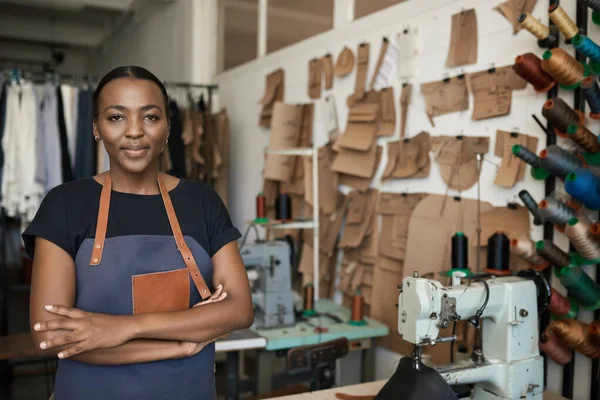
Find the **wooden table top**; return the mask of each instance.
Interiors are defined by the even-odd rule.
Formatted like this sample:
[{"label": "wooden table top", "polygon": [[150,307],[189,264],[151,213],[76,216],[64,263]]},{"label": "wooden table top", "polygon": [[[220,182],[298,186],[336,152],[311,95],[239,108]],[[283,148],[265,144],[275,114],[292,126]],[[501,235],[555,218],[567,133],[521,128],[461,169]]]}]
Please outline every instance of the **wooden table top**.
[{"label": "wooden table top", "polygon": [[30,333],[25,333],[21,334],[17,334],[5,336],[0,336],[0,360],[6,360],[23,358],[37,355],[36,349]]}]

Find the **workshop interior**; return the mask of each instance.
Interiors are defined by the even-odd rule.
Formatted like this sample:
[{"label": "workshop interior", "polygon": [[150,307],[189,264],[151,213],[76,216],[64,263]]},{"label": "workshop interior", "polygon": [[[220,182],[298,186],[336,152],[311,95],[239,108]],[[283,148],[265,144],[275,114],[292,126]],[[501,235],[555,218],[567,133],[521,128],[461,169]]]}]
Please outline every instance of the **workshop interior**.
[{"label": "workshop interior", "polygon": [[92,134],[93,92],[101,77],[116,66],[137,64],[157,75],[167,88],[171,133],[159,165],[163,173],[209,184],[221,198],[241,236],[237,243],[252,291],[254,322],[249,329],[231,332],[215,341],[215,373],[218,399],[288,399],[396,400],[453,399],[496,400],[545,399],[600,400],[600,9],[600,0],[0,0],[0,206],[0,400],[52,399],[58,359],[41,356],[33,343],[28,315],[33,262],[25,253],[21,235],[49,191],[61,184],[90,177],[109,169],[109,156]]}]

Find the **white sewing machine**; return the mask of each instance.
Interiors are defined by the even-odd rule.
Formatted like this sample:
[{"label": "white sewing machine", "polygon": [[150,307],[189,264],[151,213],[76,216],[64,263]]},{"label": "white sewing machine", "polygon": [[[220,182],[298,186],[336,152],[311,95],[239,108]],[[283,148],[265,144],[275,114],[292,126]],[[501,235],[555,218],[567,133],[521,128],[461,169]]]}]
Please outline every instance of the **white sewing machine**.
[{"label": "white sewing machine", "polygon": [[467,320],[482,329],[482,349],[475,351],[471,359],[435,368],[449,385],[474,384],[471,398],[476,400],[523,399],[541,399],[543,391],[543,357],[539,355],[538,340],[538,290],[533,280],[519,277],[493,277],[485,281],[471,281],[469,285],[456,285],[444,288],[438,281],[419,278],[416,274],[404,279],[399,299],[398,329],[404,340],[413,343],[413,366],[418,369],[421,364],[421,347],[455,339],[454,337],[439,337],[440,329],[450,326],[457,320]]}]

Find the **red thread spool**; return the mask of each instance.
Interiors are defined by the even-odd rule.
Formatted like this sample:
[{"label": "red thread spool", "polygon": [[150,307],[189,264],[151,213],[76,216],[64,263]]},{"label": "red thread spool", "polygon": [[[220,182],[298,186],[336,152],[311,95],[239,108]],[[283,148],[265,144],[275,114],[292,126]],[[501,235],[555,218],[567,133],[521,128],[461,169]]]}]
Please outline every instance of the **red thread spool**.
[{"label": "red thread spool", "polygon": [[266,216],[266,198],[262,192],[261,192],[257,195],[256,200],[256,221],[264,221],[267,219]]},{"label": "red thread spool", "polygon": [[558,341],[554,335],[543,333],[540,338],[539,345],[540,351],[544,352],[558,364],[561,365],[566,365],[572,360],[573,354],[571,350]]},{"label": "red thread spool", "polygon": [[525,54],[517,56],[513,68],[516,73],[528,82],[532,84],[538,93],[543,93],[547,92],[555,86],[556,80],[542,69],[541,65],[542,63],[541,59],[532,53],[525,53]]},{"label": "red thread spool", "polygon": [[351,315],[350,319],[349,324],[354,325],[365,325],[366,323],[363,317],[364,303],[364,299],[361,293],[357,291],[357,293],[353,297],[352,302]]},{"label": "red thread spool", "polygon": [[588,333],[589,331],[591,341],[598,346],[600,346],[600,320],[598,320],[591,323],[588,328]]},{"label": "red thread spool", "polygon": [[550,303],[548,307],[549,311],[554,315],[558,317],[563,317],[567,316],[573,318],[577,317],[577,310],[573,308],[573,305],[569,299],[565,297],[553,288],[552,289],[552,293]]}]

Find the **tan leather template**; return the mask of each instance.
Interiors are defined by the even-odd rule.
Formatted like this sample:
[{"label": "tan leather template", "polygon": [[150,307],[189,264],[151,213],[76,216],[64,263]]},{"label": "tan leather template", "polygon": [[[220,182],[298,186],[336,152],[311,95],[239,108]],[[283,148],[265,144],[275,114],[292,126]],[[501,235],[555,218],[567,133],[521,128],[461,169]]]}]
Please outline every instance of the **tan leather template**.
[{"label": "tan leather template", "polygon": [[400,99],[400,140],[404,139],[405,135],[408,112],[409,107],[411,99],[412,91],[412,84],[403,84]]},{"label": "tan leather template", "polygon": [[372,179],[375,175],[378,167],[381,160],[383,147],[377,146],[376,160],[373,166],[373,169],[370,177],[366,178],[350,175],[342,173],[338,173],[338,183],[348,186],[354,189],[362,192],[366,192],[369,188],[372,182]]},{"label": "tan leather template", "polygon": [[367,199],[365,209],[366,210],[365,214],[362,218],[360,223],[355,223],[353,224],[347,223],[338,246],[342,248],[347,247],[356,248],[361,244],[372,222],[372,215],[375,211],[375,207],[378,195],[377,189],[369,189],[366,194]]},{"label": "tan leather template", "polygon": [[[431,164],[429,153],[431,148],[430,141],[430,135],[426,132],[421,132],[413,138],[395,142],[388,142],[388,162],[382,176],[382,180],[394,178],[422,178],[428,176]],[[402,157],[399,157],[400,153],[402,153]]]},{"label": "tan leather template", "polygon": [[354,68],[355,63],[355,59],[353,51],[349,47],[344,47],[337,58],[336,63],[334,69],[334,74],[338,77],[342,77],[346,76],[351,73]]},{"label": "tan leather template", "polygon": [[[278,102],[274,106],[272,126],[269,138],[269,149],[272,150],[294,148],[298,146],[300,139],[302,127],[303,107],[300,105],[291,105]],[[295,165],[296,157],[288,155],[267,154],[264,170],[264,178],[281,182],[290,182],[293,176]]]},{"label": "tan leather template", "polygon": [[380,109],[381,121],[377,132],[377,136],[391,136],[395,133],[396,119],[395,104],[394,95],[394,91],[393,87],[389,87],[381,90],[380,93]]},{"label": "tan leather template", "polygon": [[476,63],[478,50],[477,27],[477,23],[476,14],[474,9],[469,9],[456,14],[452,15],[451,41],[446,63],[446,67],[455,67],[472,64]]},{"label": "tan leather template", "polygon": [[[511,152],[514,145],[519,145],[527,148],[529,136],[516,134],[517,133],[511,134],[507,132],[497,131],[497,141],[496,150],[498,150],[498,136],[504,137],[501,139],[503,147],[501,150],[502,161],[494,182],[496,185],[504,187],[513,187],[519,178],[519,173],[524,171],[525,164]],[[533,151],[535,154],[535,149]]]},{"label": "tan leather template", "polygon": [[334,171],[359,177],[366,178],[372,178],[373,171],[376,165],[378,144],[374,143],[368,151],[359,151],[346,148],[340,148],[331,167]]},{"label": "tan leather template", "polygon": [[[210,296],[210,291],[203,278],[192,253],[186,243],[178,221],[168,192],[161,176],[159,173],[158,180],[159,188],[173,235],[178,249],[190,275],[203,300]],[[94,266],[100,265],[105,245],[105,241],[108,221],[108,216],[110,205],[110,198],[112,187],[112,182],[109,172],[105,176],[101,193],[94,244],[89,265]]]},{"label": "tan leather template", "polygon": [[363,103],[359,103],[350,108],[346,130],[337,141],[337,145],[349,149],[366,151],[374,145],[376,139],[378,110],[379,104]]},{"label": "tan leather template", "polygon": [[[496,132],[496,139],[495,148],[494,152],[497,157],[504,157],[509,151],[512,156],[512,148],[505,144],[507,138],[513,136],[526,137],[526,143],[527,144],[523,145],[535,154],[537,154],[538,137],[528,135],[521,133],[509,132],[498,130]],[[524,181],[526,163],[522,162],[521,161],[519,171],[517,175],[517,181]]]},{"label": "tan leather template", "polygon": [[[318,189],[319,199],[320,211],[326,214],[330,214],[334,212],[337,206],[338,178],[337,174],[330,168],[335,155],[329,144],[318,149],[318,181],[319,191]],[[305,202],[311,206],[313,205],[312,158],[308,157],[303,157],[304,174],[304,190]]]},{"label": "tan leather template", "polygon": [[278,69],[266,76],[266,83],[265,94],[259,102],[263,106],[260,117],[259,125],[268,128],[271,126],[271,120],[273,109],[275,102],[282,102],[284,98],[284,69]]},{"label": "tan leather template", "polygon": [[190,298],[189,294],[190,288],[188,268],[163,272],[136,275],[132,276],[132,291],[133,315],[139,314],[167,312],[179,311],[188,309]]},{"label": "tan leather template", "polygon": [[451,189],[459,191],[465,190],[473,186],[477,181],[478,176],[477,153],[487,154],[489,146],[489,137],[462,137],[440,136],[432,138],[432,149],[434,153],[434,157],[440,165],[440,172],[444,180]]},{"label": "tan leather template", "polygon": [[387,50],[389,46],[389,41],[387,38],[383,38],[378,59],[372,76],[369,84],[369,88],[370,90],[374,89],[375,82],[378,75],[381,67],[383,63]]},{"label": "tan leather template", "polygon": [[533,10],[537,0],[509,0],[502,3],[493,9],[499,12],[512,24],[513,28],[513,33],[517,34],[522,28],[521,24],[517,21],[521,13],[527,13],[531,14]]},{"label": "tan leather template", "polygon": [[348,107],[352,107],[354,103],[358,102],[362,100],[365,94],[366,90],[366,82],[368,69],[369,59],[370,44],[367,42],[363,42],[358,45],[357,56],[357,71],[356,76],[354,93],[348,97],[347,103]]},{"label": "tan leather template", "polygon": [[450,113],[468,110],[469,104],[468,94],[466,80],[463,78],[456,77],[443,80],[421,84],[421,92],[425,98],[426,106],[426,112],[433,126],[433,117]]},{"label": "tan leather template", "polygon": [[505,67],[482,71],[470,74],[467,77],[469,86],[474,96],[474,106],[472,120],[479,120],[501,116],[509,114],[512,100],[512,90],[525,89],[527,82],[516,74],[510,65]]},{"label": "tan leather template", "polygon": [[321,79],[322,75],[321,70],[321,62],[317,59],[313,59],[309,61],[309,77],[308,81],[309,83],[308,90],[309,98],[314,99],[319,99],[321,96]]},{"label": "tan leather template", "polygon": [[349,194],[349,203],[347,215],[346,222],[350,224],[354,224],[361,223],[365,215],[367,203],[367,194],[354,191]]},{"label": "tan leather template", "polygon": [[327,54],[320,59],[321,69],[323,73],[323,76],[325,80],[325,89],[331,89],[333,86],[333,67],[332,58],[331,54]]}]

